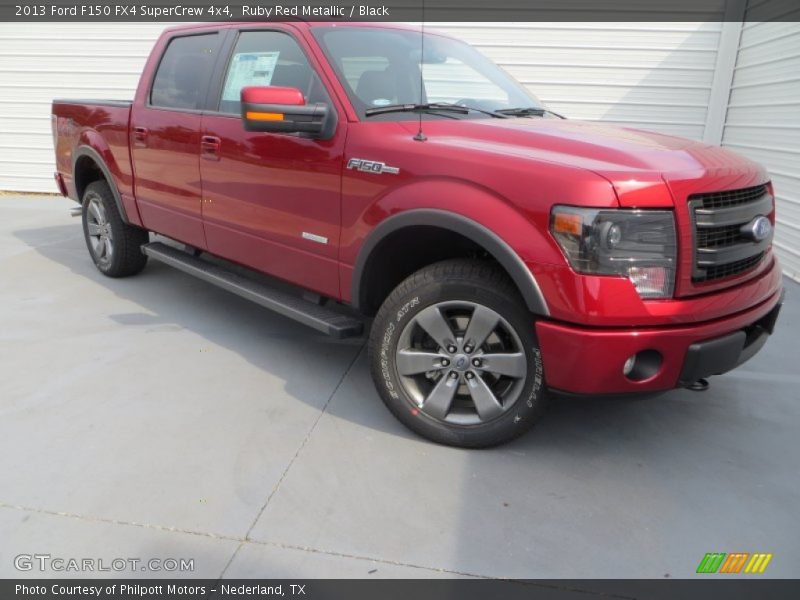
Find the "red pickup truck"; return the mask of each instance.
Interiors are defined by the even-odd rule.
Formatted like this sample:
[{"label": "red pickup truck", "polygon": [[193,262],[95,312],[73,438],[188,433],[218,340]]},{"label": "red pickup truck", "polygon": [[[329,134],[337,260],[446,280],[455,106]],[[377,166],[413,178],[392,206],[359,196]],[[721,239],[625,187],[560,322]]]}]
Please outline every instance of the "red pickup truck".
[{"label": "red pickup truck", "polygon": [[730,370],[757,353],[774,327],[782,297],[781,272],[771,246],[775,214],[773,188],[763,167],[719,147],[657,133],[563,119],[471,46],[441,34],[387,24],[295,23],[197,24],[170,29],[156,42],[132,102],[54,100],[53,121],[59,190],[82,205],[83,231],[91,257],[103,275],[121,277],[139,273],[149,258],[167,263],[336,337],[358,336],[370,316],[369,352],[374,383],[387,406],[407,427],[437,442],[468,447],[495,445],[525,432],[541,414],[548,391],[597,395],[705,386],[705,377]]}]

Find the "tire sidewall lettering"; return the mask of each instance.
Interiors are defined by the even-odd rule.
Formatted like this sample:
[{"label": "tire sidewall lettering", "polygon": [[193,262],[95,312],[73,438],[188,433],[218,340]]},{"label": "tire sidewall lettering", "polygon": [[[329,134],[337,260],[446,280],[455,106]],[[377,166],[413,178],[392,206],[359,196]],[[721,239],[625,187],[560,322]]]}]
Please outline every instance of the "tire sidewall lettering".
[{"label": "tire sidewall lettering", "polygon": [[396,311],[394,320],[389,322],[382,335],[380,349],[380,368],[382,381],[389,395],[394,399],[400,399],[400,395],[397,390],[392,371],[392,367],[394,359],[394,348],[393,339],[396,333],[399,329],[400,322],[409,315],[412,310],[420,304],[420,300],[419,296],[415,296],[406,302]]}]

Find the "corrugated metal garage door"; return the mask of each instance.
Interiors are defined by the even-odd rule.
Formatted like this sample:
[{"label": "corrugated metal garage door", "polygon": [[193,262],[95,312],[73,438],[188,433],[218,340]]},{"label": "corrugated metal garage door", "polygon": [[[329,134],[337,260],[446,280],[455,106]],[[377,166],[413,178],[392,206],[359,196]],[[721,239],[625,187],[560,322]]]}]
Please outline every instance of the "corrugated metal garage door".
[{"label": "corrugated metal garage door", "polygon": [[50,120],[50,102],[55,97],[131,99],[138,82],[138,77],[155,39],[165,26],[160,24],[66,24],[60,23],[38,24],[24,23],[18,24],[2,23],[0,27],[0,190],[56,192],[52,176],[54,169]]},{"label": "corrugated metal garage door", "polygon": [[703,137],[721,30],[721,23],[567,23],[455,24],[440,28],[473,44],[523,83],[552,109],[571,118],[604,121],[631,127],[638,127],[699,139]]},{"label": "corrugated metal garage door", "polygon": [[800,23],[745,23],[742,29],[723,134],[722,144],[765,165],[770,172],[776,192],[778,220],[774,244],[785,272],[796,279],[800,279]]},{"label": "corrugated metal garage door", "polygon": [[[453,23],[433,26],[469,41],[507,69],[555,110],[573,118],[601,120],[702,139],[716,59],[720,23],[655,23],[582,23],[496,24]],[[163,24],[1,24],[0,35],[0,189],[27,191],[53,191],[49,101],[54,97],[131,99],[146,57]]]}]

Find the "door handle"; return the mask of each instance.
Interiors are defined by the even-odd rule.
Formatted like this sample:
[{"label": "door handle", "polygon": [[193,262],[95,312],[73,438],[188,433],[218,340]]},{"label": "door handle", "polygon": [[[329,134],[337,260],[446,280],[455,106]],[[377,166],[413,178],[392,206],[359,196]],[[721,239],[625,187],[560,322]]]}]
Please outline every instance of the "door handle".
[{"label": "door handle", "polygon": [[221,138],[214,136],[202,136],[201,141],[201,157],[208,160],[220,160]]},{"label": "door handle", "polygon": [[133,127],[133,135],[134,143],[138,146],[146,146],[149,132],[147,128],[143,127]]}]

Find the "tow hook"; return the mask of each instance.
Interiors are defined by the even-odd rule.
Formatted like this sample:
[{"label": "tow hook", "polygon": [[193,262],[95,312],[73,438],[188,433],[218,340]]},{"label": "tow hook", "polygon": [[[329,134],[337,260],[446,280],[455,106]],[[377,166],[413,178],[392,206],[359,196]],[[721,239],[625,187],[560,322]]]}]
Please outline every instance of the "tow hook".
[{"label": "tow hook", "polygon": [[708,390],[710,386],[710,384],[708,380],[704,378],[699,379],[686,385],[686,389],[697,392],[702,392]]}]

